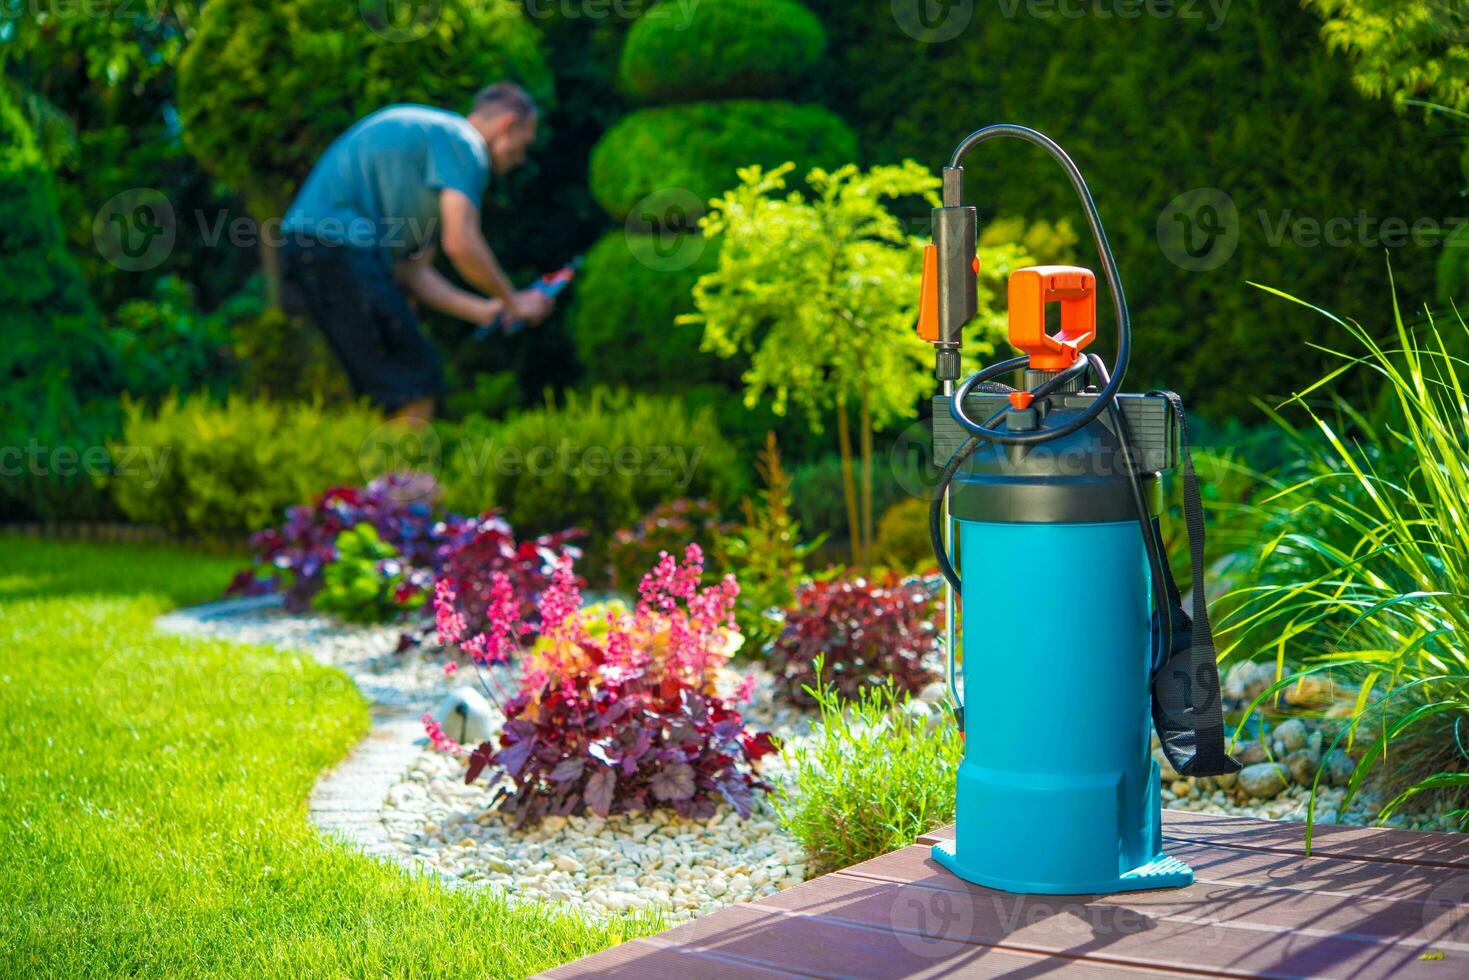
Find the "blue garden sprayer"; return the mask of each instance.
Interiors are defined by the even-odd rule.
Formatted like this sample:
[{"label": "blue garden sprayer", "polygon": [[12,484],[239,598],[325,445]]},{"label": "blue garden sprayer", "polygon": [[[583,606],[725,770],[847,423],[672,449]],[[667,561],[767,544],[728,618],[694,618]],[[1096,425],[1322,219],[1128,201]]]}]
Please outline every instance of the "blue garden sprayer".
[{"label": "blue garden sprayer", "polygon": [[[918,332],[936,348],[935,459],[944,459],[931,512],[932,543],[949,590],[949,681],[966,747],[957,777],[956,840],[933,846],[933,859],[966,881],[1019,893],[1094,894],[1190,884],[1192,869],[1162,850],[1160,769],[1150,750],[1149,720],[1172,767],[1185,776],[1221,775],[1240,768],[1226,752],[1216,659],[1203,591],[1203,519],[1181,400],[1171,392],[1121,394],[1132,339],[1125,294],[1097,209],[1080,171],[1059,145],[1034,129],[1004,123],[979,130],[961,141],[943,172],[943,206],[933,211],[934,243],[925,249]],[[1082,349],[1096,336],[1096,275],[1069,265],[1016,270],[1008,282],[1009,338],[1023,355],[991,365],[958,383],[963,328],[977,311],[976,208],[963,205],[963,160],[973,148],[995,138],[1016,138],[1041,146],[1064,167],[1084,209],[1116,316],[1117,346],[1112,368]],[[1191,615],[1185,612],[1161,541],[1161,473],[1180,465],[1194,585]],[[956,597],[962,613],[963,697],[955,678]],[[1046,311],[1059,304],[1059,331],[1047,333]],[[1024,385],[1014,390],[996,379],[1021,370]]]}]

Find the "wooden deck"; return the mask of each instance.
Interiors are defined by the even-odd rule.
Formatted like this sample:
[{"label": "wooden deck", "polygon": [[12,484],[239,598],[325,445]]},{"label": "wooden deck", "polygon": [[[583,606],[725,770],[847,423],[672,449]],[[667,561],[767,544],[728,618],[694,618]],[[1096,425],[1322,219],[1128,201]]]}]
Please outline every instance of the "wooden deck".
[{"label": "wooden deck", "polygon": [[1163,827],[1169,850],[1194,866],[1197,881],[1190,888],[1098,897],[1018,896],[966,884],[930,860],[928,844],[953,834],[942,828],[911,846],[754,902],[731,906],[653,937],[635,940],[544,974],[552,978],[625,977],[639,980],[762,977],[1110,976],[1123,974],[1216,976],[1469,978],[1469,836],[1339,827],[1317,828],[1311,857],[1304,856],[1304,825],[1167,811]]}]

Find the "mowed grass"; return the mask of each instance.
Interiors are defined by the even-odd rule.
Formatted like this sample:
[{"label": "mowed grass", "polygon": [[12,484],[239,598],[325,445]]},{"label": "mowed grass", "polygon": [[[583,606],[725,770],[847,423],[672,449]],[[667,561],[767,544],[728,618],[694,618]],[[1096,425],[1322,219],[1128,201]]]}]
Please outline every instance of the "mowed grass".
[{"label": "mowed grass", "polygon": [[0,913],[0,975],[378,975],[522,976],[659,927],[655,921],[627,919],[609,927],[551,911],[516,909],[493,897],[465,895],[375,862],[323,837],[306,821],[305,800],[319,771],[342,757],[368,727],[367,707],[346,676],[295,654],[155,633],[150,624],[159,612],[217,596],[236,561],[163,549],[47,542],[0,536]]}]

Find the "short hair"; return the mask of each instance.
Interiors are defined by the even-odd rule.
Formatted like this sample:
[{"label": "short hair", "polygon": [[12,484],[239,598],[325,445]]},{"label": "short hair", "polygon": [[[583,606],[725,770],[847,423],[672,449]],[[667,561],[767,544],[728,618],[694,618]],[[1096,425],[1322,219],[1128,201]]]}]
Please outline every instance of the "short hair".
[{"label": "short hair", "polygon": [[471,113],[486,112],[496,115],[508,112],[514,114],[519,121],[538,115],[538,109],[534,99],[520,86],[510,81],[501,81],[482,88],[475,96]]}]

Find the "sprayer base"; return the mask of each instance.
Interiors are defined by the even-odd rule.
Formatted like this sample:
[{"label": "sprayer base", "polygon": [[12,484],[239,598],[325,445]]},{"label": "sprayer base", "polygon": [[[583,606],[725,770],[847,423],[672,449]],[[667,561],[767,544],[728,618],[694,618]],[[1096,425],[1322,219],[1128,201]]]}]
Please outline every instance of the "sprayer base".
[{"label": "sprayer base", "polygon": [[1194,874],[1190,867],[1177,858],[1161,854],[1153,860],[1118,877],[1104,881],[1048,883],[1014,881],[991,876],[962,865],[955,854],[955,841],[935,843],[930,850],[933,859],[958,877],[968,882],[1003,891],[1022,894],[1056,894],[1075,895],[1108,894],[1139,890],[1184,887],[1193,884]]}]

